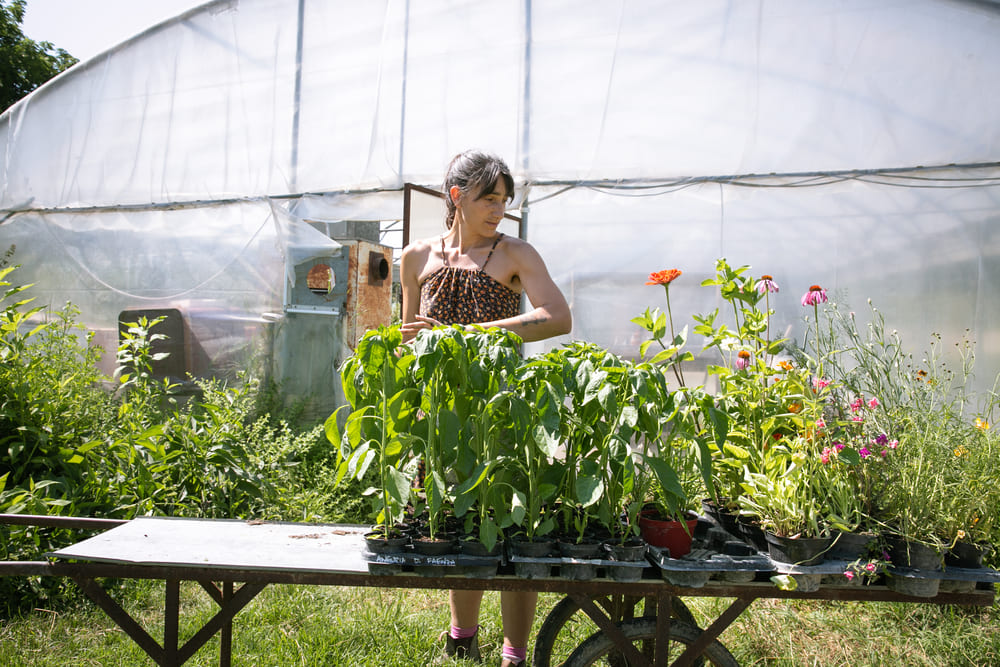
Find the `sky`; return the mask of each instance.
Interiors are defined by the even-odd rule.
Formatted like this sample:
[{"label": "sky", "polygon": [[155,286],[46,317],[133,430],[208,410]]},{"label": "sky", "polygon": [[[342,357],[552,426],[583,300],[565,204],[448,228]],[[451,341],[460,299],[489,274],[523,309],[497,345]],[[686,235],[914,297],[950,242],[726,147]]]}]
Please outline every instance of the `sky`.
[{"label": "sky", "polygon": [[207,0],[28,0],[22,32],[33,41],[48,41],[82,61],[86,60],[165,20],[173,17],[191,8],[204,4]]}]

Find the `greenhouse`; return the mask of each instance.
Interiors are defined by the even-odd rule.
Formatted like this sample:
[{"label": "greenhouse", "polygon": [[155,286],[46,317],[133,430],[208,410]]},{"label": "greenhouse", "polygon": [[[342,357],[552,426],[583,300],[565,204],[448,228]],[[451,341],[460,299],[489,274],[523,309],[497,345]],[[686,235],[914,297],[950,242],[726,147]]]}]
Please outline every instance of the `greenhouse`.
[{"label": "greenhouse", "polygon": [[493,4],[453,0],[330,2],[318,0],[216,0],[152,28],[57,77],[0,116],[0,244],[39,303],[58,309],[69,300],[103,348],[110,373],[121,323],[145,314],[167,316],[175,344],[169,375],[204,377],[260,367],[290,398],[309,399],[318,415],[340,402],[337,369],[365,329],[392,321],[392,262],[407,239],[443,231],[443,209],[434,198],[450,156],[471,147],[504,155],[518,183],[510,230],[527,238],[541,253],[573,309],[574,327],[568,339],[591,341],[623,356],[635,356],[640,332],[629,320],[661,301],[662,292],[644,285],[650,272],[677,267],[684,275],[670,288],[678,324],[721,305],[715,292],[701,287],[721,257],[775,278],[773,327],[795,339],[810,312],[798,305],[802,294],[817,284],[865,318],[868,298],[918,355],[933,333],[950,342],[969,334],[978,344],[977,368],[1000,368],[1000,317],[993,292],[1000,274],[1000,4],[983,0],[700,2],[558,1]]}]

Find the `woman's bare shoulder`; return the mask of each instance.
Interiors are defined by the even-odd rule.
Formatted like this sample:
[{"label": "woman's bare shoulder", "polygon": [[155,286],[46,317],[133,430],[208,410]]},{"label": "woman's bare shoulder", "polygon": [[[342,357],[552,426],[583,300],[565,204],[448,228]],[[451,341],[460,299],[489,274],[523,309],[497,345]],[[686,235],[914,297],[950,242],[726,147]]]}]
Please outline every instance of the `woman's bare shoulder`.
[{"label": "woman's bare shoulder", "polygon": [[403,248],[401,258],[417,260],[420,259],[426,260],[430,255],[434,248],[435,242],[440,243],[440,237],[435,238],[421,239],[412,241]]},{"label": "woman's bare shoulder", "polygon": [[541,257],[537,250],[528,242],[518,237],[508,235],[503,237],[503,241],[499,246],[504,252],[517,261],[538,261]]}]

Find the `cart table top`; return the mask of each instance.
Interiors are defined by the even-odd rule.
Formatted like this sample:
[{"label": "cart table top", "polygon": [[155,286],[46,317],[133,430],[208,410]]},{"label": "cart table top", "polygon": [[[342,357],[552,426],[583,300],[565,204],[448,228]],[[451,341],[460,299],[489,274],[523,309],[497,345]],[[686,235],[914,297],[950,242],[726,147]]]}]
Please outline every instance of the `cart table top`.
[{"label": "cart table top", "polygon": [[364,533],[370,529],[363,526],[336,524],[313,524],[214,519],[141,517],[75,544],[51,553],[51,557],[102,563],[237,569],[335,573],[368,573],[368,564],[364,557]]}]

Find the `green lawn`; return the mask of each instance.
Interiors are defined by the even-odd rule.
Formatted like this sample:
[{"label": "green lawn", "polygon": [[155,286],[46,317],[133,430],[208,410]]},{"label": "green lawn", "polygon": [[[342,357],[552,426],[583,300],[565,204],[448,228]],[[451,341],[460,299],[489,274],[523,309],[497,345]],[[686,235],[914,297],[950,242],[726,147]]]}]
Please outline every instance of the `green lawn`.
[{"label": "green lawn", "polygon": [[[898,603],[847,603],[758,600],[725,633],[721,640],[743,665],[804,666],[808,665],[897,666],[1000,665],[1000,603],[986,609]],[[371,665],[381,667],[428,665],[442,652],[438,636],[448,623],[447,595],[443,591],[272,585],[266,589],[235,618],[232,664],[258,667]],[[27,616],[0,624],[0,664],[8,666],[136,666],[153,664],[140,649],[99,610],[85,602],[75,609],[61,612],[38,610]],[[143,583],[129,587],[124,606],[156,638],[162,637],[163,584]],[[196,584],[183,584],[181,640],[214,614],[215,606]],[[482,640],[486,664],[498,664],[500,640],[498,593],[488,593],[484,602]],[[689,598],[685,599],[703,625],[729,604],[727,599]],[[218,665],[218,640],[208,643],[188,665]],[[593,629],[587,621],[577,627],[578,638],[567,637],[562,651],[574,645]],[[558,596],[542,595],[536,627]]]}]

